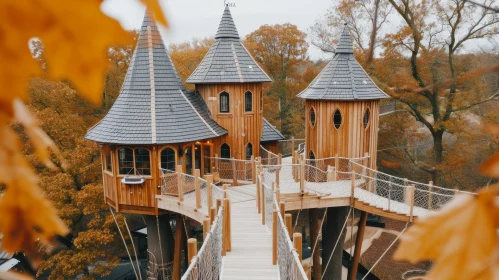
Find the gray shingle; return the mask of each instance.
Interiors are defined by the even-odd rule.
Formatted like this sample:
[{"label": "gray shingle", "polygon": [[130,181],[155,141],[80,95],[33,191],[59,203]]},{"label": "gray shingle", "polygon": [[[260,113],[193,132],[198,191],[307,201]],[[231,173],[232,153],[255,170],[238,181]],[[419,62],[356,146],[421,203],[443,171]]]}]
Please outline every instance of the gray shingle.
[{"label": "gray shingle", "polygon": [[[86,138],[95,142],[115,144],[164,144],[188,142],[212,138],[227,134],[226,130],[213,120],[203,99],[194,93],[187,93],[173,65],[154,21],[146,12],[135,51],[133,56],[119,96],[105,117],[87,132]],[[151,49],[149,45],[149,38],[151,42]]]},{"label": "gray shingle", "polygon": [[272,141],[284,140],[285,138],[281,133],[280,131],[264,118],[263,119],[263,124],[262,135],[260,140],[261,142]]},{"label": "gray shingle", "polygon": [[373,100],[386,98],[390,97],[375,85],[375,84],[356,60],[353,54],[353,46],[348,28],[345,26],[342,33],[333,58],[314,80],[310,83],[308,87],[297,96],[304,99],[321,100]]},{"label": "gray shingle", "polygon": [[268,76],[253,59],[247,50],[242,44],[228,7],[226,6],[216,35],[214,44],[212,45],[202,61],[187,80],[186,82],[195,84],[208,83],[245,83],[272,82]]}]

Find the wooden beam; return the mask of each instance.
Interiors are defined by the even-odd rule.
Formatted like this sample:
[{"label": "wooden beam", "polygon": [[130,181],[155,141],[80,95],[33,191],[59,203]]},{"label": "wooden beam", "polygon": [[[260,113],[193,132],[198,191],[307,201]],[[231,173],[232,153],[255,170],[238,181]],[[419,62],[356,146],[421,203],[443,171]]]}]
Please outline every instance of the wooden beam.
[{"label": "wooden beam", "polygon": [[176,228],[174,244],[174,248],[173,271],[173,275],[172,279],[177,280],[181,279],[181,272],[182,254],[183,232],[185,231],[184,226],[182,215],[178,214],[176,214]]},{"label": "wooden beam", "polygon": [[277,233],[278,233],[277,229],[278,223],[278,219],[277,212],[275,211],[273,211],[272,216],[272,264],[275,265],[277,264],[277,257],[278,243],[278,239],[277,241],[278,236]]},{"label": "wooden beam", "polygon": [[198,209],[202,208],[201,203],[201,195],[199,179],[200,175],[200,171],[199,169],[195,169],[194,172],[194,181],[196,200],[196,208]]},{"label": "wooden beam", "polygon": [[367,212],[363,211],[361,211],[361,215],[358,224],[357,236],[356,237],[354,253],[353,259],[350,267],[349,274],[349,280],[356,280],[357,270],[358,270],[358,266],[360,259],[361,252],[365,229],[366,227],[367,216]]},{"label": "wooden beam", "polygon": [[265,193],[264,188],[265,188],[263,184],[260,184],[260,189],[261,199],[260,197],[261,203],[261,219],[262,225],[265,225]]}]

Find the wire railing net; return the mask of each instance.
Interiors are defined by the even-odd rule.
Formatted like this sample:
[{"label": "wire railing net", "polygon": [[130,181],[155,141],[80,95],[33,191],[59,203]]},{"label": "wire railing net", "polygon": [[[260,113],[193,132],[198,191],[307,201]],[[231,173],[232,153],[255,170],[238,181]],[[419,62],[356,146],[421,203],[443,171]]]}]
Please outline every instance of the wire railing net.
[{"label": "wire railing net", "polygon": [[265,224],[267,228],[270,232],[272,229],[272,214],[274,210],[274,197],[272,189],[267,186],[269,185],[263,184],[263,199],[265,206],[265,213],[264,211],[265,217]]},{"label": "wire railing net", "polygon": [[161,187],[161,191],[162,195],[178,195],[177,177],[177,173],[174,171],[166,169],[160,169],[162,185]]},{"label": "wire railing net", "polygon": [[218,158],[214,157],[210,159],[214,162],[215,171],[219,173],[220,179],[223,180],[232,182],[234,179],[238,181],[252,181],[253,176],[252,171],[252,160],[243,160],[224,158]]},{"label": "wire railing net", "polygon": [[260,146],[260,151],[261,163],[264,165],[275,165],[279,164],[279,157],[275,154],[269,151],[262,146]]},{"label": "wire railing net", "polygon": [[222,262],[222,229],[223,225],[222,220],[224,208],[220,207],[211,229],[201,247],[197,255],[193,258],[189,267],[181,279],[184,280],[207,280],[220,279],[221,266]]},{"label": "wire railing net", "polygon": [[278,150],[280,154],[284,157],[292,155],[293,151],[297,150],[298,146],[305,143],[305,139],[293,139],[295,140],[289,139],[285,139],[287,140],[282,140],[278,141]]}]

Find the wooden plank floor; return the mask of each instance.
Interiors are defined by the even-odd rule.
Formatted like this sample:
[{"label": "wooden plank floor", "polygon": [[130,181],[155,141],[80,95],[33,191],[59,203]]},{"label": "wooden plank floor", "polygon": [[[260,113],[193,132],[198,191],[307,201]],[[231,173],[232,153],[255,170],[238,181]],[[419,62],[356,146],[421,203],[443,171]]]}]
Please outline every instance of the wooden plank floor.
[{"label": "wooden plank floor", "polygon": [[222,279],[227,280],[255,280],[278,279],[278,270],[277,265],[272,265],[272,235],[261,222],[261,216],[257,213],[255,201],[255,185],[230,188],[229,193],[232,203],[231,205],[232,251],[227,253],[223,260],[223,268]]}]

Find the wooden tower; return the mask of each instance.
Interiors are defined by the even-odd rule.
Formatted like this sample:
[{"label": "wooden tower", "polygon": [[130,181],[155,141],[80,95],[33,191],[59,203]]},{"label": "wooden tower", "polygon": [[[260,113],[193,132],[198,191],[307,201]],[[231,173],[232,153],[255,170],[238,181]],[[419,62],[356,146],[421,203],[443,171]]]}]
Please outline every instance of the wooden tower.
[{"label": "wooden tower", "polygon": [[176,165],[182,165],[185,173],[192,174],[194,169],[201,169],[201,174],[210,173],[211,162],[203,160],[212,156],[212,139],[225,135],[227,131],[210,118],[210,114],[202,98],[197,94],[186,91],[170,59],[155,22],[146,12],[135,51],[119,96],[105,117],[87,132],[86,138],[100,144],[105,201],[118,211],[141,214],[158,214],[155,194],[161,194],[158,188],[162,183],[160,169],[175,170]]},{"label": "wooden tower", "polygon": [[263,121],[263,106],[262,83],[272,81],[253,59],[247,50],[242,44],[228,6],[226,6],[213,44],[200,64],[188,79],[187,83],[195,84],[196,89],[205,101],[211,113],[214,120],[227,130],[228,134],[213,140],[215,153],[224,158],[249,159],[253,155],[258,157],[264,122]]},{"label": "wooden tower", "polygon": [[356,60],[353,53],[353,47],[348,28],[346,25],[342,33],[333,58],[305,90],[298,95],[301,98],[305,99],[306,117],[306,144],[305,157],[318,159],[323,158],[333,157],[337,154],[341,157],[352,158],[361,157],[369,153],[369,166],[375,169],[376,161],[379,114],[379,100],[388,97],[383,91],[378,88]]}]

